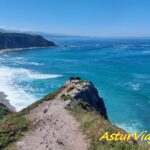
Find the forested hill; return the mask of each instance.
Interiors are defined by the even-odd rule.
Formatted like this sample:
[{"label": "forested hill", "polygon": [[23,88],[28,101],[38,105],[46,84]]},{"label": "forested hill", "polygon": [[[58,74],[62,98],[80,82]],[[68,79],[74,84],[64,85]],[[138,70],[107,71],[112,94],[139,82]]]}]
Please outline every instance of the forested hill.
[{"label": "forested hill", "polygon": [[0,50],[3,49],[8,49],[23,48],[40,47],[52,47],[57,45],[53,42],[47,40],[42,37],[43,36],[37,35],[33,35],[21,33],[4,33],[0,32]]}]

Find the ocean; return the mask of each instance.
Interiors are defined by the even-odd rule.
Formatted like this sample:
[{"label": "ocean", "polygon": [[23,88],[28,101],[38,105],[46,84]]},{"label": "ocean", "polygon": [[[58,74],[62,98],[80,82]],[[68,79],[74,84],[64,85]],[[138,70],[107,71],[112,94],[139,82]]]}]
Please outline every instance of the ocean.
[{"label": "ocean", "polygon": [[56,48],[48,48],[42,49],[38,48],[34,49],[24,49],[24,50],[0,52],[0,91],[5,93],[11,104],[16,107],[17,110],[24,108],[30,104],[63,85],[66,80],[71,76],[78,76],[85,80],[90,80],[94,83],[105,103],[110,121],[129,132],[146,130],[150,132],[150,55],[150,39],[111,39],[89,38],[79,38],[53,38],[52,40],[60,46]]}]

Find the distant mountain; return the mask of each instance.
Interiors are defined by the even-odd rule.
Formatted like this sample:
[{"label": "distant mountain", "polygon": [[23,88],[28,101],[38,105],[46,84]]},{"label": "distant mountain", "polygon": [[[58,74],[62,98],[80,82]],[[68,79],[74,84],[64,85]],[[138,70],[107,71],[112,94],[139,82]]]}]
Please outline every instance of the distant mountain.
[{"label": "distant mountain", "polygon": [[9,49],[22,48],[39,47],[52,47],[57,45],[53,42],[47,40],[41,36],[39,35],[33,35],[22,33],[14,33],[0,32],[0,49]]},{"label": "distant mountain", "polygon": [[32,35],[40,35],[47,39],[48,37],[48,39],[59,38],[90,38],[90,36],[76,35],[66,34],[58,33],[44,32],[40,31],[42,32],[38,31],[25,30],[9,29],[10,28],[6,29],[0,28],[0,32],[3,31],[1,32],[14,33],[24,33]]},{"label": "distant mountain", "polygon": [[4,29],[0,28],[0,32],[8,32]]}]

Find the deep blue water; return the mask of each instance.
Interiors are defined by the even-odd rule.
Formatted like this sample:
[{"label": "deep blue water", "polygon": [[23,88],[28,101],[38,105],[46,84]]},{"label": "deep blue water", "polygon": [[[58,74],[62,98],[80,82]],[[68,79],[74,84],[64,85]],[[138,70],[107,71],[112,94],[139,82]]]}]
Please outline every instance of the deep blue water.
[{"label": "deep blue water", "polygon": [[[113,123],[118,125],[129,131],[137,131],[146,130],[150,131],[150,54],[150,39],[112,39],[114,40],[106,39],[91,39],[53,39],[61,46],[57,48],[34,49],[18,51],[0,52],[0,90],[6,93],[12,105],[16,106],[18,110],[30,104],[34,101],[39,99],[45,95],[63,85],[66,80],[71,76],[79,76],[87,80],[91,80],[99,90],[99,94],[103,97],[107,110],[109,118]],[[69,47],[64,47],[63,44],[68,44]]]}]

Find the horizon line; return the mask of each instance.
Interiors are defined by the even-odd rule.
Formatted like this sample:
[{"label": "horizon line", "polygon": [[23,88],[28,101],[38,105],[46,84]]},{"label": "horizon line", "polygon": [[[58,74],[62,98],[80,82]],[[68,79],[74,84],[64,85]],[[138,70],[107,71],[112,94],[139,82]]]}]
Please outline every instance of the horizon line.
[{"label": "horizon line", "polygon": [[150,35],[135,35],[137,36],[133,35],[119,35],[121,36],[117,35],[94,35],[80,34],[76,34],[60,33],[56,33],[55,31],[55,33],[47,31],[41,31],[37,30],[39,31],[36,30],[26,29],[10,28],[6,28],[2,26],[0,26],[0,29],[4,30],[9,33],[15,32],[13,33],[20,33],[18,32],[23,33],[30,33],[39,34],[37,33],[42,34],[46,34],[56,36],[67,36],[76,37],[80,37],[95,38],[139,38],[137,39],[142,38],[150,38]]}]

